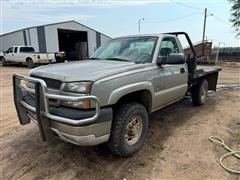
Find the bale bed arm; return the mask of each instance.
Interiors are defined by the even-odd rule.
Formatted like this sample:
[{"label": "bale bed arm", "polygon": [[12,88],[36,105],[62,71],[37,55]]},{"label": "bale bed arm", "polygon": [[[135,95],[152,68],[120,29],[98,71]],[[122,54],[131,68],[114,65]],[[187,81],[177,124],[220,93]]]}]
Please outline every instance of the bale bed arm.
[{"label": "bale bed arm", "polygon": [[185,32],[170,32],[166,33],[163,34],[169,34],[177,36],[180,35],[184,35],[187,40],[188,43],[193,55],[191,58],[190,55],[188,55],[187,60],[188,69],[189,73],[189,81],[193,80],[196,70],[196,65],[197,67],[196,60],[196,52],[194,48],[190,38],[188,34]]},{"label": "bale bed arm", "polygon": [[216,88],[219,71],[221,71],[221,68],[214,68],[208,69],[204,68],[200,69],[197,69],[197,64],[196,59],[197,61],[197,55],[191,40],[189,36],[186,32],[169,32],[164,34],[169,34],[177,36],[180,35],[184,35],[187,41],[192,52],[192,56],[191,58],[189,53],[187,59],[188,73],[189,71],[188,79],[188,83],[189,89],[191,92],[191,88],[195,85],[199,83],[200,83],[203,78],[207,79],[209,85],[208,89],[211,90],[216,91]]}]

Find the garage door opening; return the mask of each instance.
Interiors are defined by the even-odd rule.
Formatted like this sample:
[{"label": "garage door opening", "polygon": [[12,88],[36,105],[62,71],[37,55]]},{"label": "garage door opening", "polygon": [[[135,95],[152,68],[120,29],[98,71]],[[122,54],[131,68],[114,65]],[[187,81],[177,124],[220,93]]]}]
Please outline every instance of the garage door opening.
[{"label": "garage door opening", "polygon": [[64,51],[66,54],[66,59],[70,61],[79,60],[88,59],[88,49],[87,32],[83,31],[77,31],[61,29],[58,29],[59,51]]}]

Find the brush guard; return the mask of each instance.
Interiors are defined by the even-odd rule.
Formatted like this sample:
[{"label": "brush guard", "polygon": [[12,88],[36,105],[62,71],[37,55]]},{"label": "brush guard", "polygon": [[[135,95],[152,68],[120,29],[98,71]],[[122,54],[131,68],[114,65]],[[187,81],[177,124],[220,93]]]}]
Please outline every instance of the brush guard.
[{"label": "brush guard", "polygon": [[[22,76],[17,74],[13,74],[13,85],[14,101],[18,116],[20,124],[25,125],[31,122],[31,117],[30,112],[35,114],[41,137],[44,142],[51,137],[51,133],[49,119],[59,122],[67,124],[76,126],[77,125],[81,125],[95,121],[99,117],[100,113],[100,105],[99,100],[97,97],[89,95],[79,96],[69,96],[56,94],[52,94],[48,93],[48,88],[46,84],[43,80],[37,78],[27,77]],[[61,100],[78,101],[89,100],[95,102],[95,114],[91,117],[83,119],[75,120],[77,119],[71,119],[54,115],[50,113],[49,108],[49,99]],[[24,97],[29,93],[34,96],[35,102],[35,106],[24,101]],[[22,85],[21,81],[25,81],[25,83],[33,83],[35,88],[33,89],[26,86]]]}]

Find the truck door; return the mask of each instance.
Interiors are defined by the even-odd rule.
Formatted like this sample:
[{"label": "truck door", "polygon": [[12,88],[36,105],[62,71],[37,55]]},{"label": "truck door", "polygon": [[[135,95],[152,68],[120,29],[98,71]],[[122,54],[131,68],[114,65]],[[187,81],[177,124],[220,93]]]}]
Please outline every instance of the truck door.
[{"label": "truck door", "polygon": [[[186,63],[184,64],[179,64],[169,65],[167,64],[159,66],[157,70],[155,71],[154,84],[155,97],[154,106],[155,109],[159,108],[184,97],[185,94],[187,90],[187,82],[188,78],[187,67]],[[168,38],[163,38],[161,43],[160,46],[159,52],[159,56],[168,56],[172,53],[179,53],[180,51],[175,38],[173,37],[166,37]]]},{"label": "truck door", "polygon": [[18,47],[14,47],[12,55],[12,61],[14,62],[18,62]]},{"label": "truck door", "polygon": [[17,62],[21,63],[25,63],[26,62],[26,58],[28,55],[27,53],[26,55],[26,51],[25,53],[26,49],[30,48],[28,47],[19,47],[18,50],[17,59],[16,57]]},{"label": "truck door", "polygon": [[12,62],[13,60],[13,51],[14,47],[10,47],[4,54],[5,60],[8,62]]}]

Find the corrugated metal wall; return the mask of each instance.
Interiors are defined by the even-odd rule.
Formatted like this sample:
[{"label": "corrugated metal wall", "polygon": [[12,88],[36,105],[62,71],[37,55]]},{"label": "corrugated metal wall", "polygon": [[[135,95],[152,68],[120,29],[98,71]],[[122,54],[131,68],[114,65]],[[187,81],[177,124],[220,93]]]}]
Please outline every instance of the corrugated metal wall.
[{"label": "corrugated metal wall", "polygon": [[7,50],[10,46],[17,45],[24,45],[24,38],[23,31],[20,31],[16,32],[2,36],[0,38],[0,51],[5,50]]},{"label": "corrugated metal wall", "polygon": [[36,51],[43,52],[58,52],[59,50],[58,35],[58,29],[63,29],[79,31],[86,31],[88,35],[88,50],[89,56],[101,45],[107,42],[110,38],[89,28],[74,21],[68,21],[70,22],[66,22],[49,25],[30,28],[15,32],[0,36],[0,51],[5,50],[9,47],[11,46],[20,45],[27,45],[32,46],[34,47]]}]

